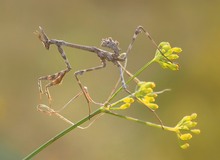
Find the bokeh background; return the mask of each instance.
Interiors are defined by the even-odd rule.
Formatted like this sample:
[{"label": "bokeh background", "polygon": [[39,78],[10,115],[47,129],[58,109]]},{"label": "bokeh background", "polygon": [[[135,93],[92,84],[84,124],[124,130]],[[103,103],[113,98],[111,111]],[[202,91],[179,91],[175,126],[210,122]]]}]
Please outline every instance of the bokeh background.
[{"label": "bokeh background", "polygon": [[[198,116],[198,127],[203,132],[198,136],[194,136],[190,143],[190,149],[181,151],[175,134],[131,122],[108,115],[102,117],[86,130],[77,129],[60,139],[32,159],[40,159],[67,160],[72,159],[117,160],[121,159],[132,160],[136,159],[141,160],[148,159],[155,160],[164,159],[162,160],[209,159],[216,160],[220,158],[219,153],[220,134],[219,119],[220,107],[219,103],[220,79],[219,65],[220,61],[219,43],[220,37],[220,1],[214,0],[210,1],[206,0],[194,1],[187,0],[183,1],[172,0],[168,1],[156,1],[140,0],[132,1],[78,0],[66,1],[50,0],[46,1],[40,0],[36,1],[32,0],[17,1],[9,0],[0,0],[0,49],[0,159],[4,160],[21,159],[45,142],[69,126],[69,125],[56,117],[37,112],[36,107],[39,102],[37,82],[38,77],[56,72],[65,68],[65,64],[54,46],[48,52],[33,33],[41,24],[50,38],[63,39],[67,41],[94,46],[99,46],[102,38],[112,37],[120,42],[120,46],[125,52],[137,25],[142,25],[148,30],[157,43],[164,41],[168,41],[174,46],[182,47],[183,51],[178,62],[181,66],[178,72],[161,69],[160,65],[154,64],[138,77],[146,81],[154,81],[157,85],[156,90],[162,90],[166,88],[171,88],[172,92],[166,92],[158,97],[157,102],[160,107],[157,112],[166,125],[173,126],[184,116],[196,112]],[[66,52],[73,69],[65,78],[62,85],[50,89],[53,99],[52,105],[57,109],[64,105],[69,99],[79,92],[79,88],[73,76],[74,71],[98,65],[100,64],[99,59],[93,54],[79,50],[66,48]],[[105,69],[83,75],[80,79],[89,89],[91,95],[96,101],[103,102],[107,98],[119,75],[117,67],[109,63]],[[128,70],[134,73],[154,56],[155,47],[144,35],[140,35],[137,40],[129,57]],[[74,122],[89,114],[84,97],[80,97],[61,113]],[[123,113],[138,118],[150,121],[157,122],[153,114],[139,104],[135,105]],[[47,104],[45,96],[42,101]],[[131,90],[134,85],[129,85]],[[127,94],[122,93],[119,97]],[[94,110],[98,106],[93,106]]]}]

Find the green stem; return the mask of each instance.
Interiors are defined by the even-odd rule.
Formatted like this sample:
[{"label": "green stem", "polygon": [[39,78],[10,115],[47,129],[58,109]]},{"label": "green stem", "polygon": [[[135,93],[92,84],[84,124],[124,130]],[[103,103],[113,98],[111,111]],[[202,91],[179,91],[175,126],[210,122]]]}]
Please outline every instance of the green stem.
[{"label": "green stem", "polygon": [[176,129],[174,127],[162,126],[160,125],[162,124],[157,124],[153,123],[140,120],[135,118],[122,115],[112,112],[108,110],[103,110],[103,112],[104,112],[111,115],[117,116],[117,117],[132,121],[142,124],[157,128],[167,130],[165,131],[169,131],[176,132]]},{"label": "green stem", "polygon": [[[153,59],[147,63],[141,68],[131,77],[130,77],[126,83],[126,84],[130,83],[133,79],[140,75],[147,67],[155,61],[155,59]],[[118,95],[118,93],[123,89],[122,85],[118,90],[114,92],[114,93],[108,101],[108,102],[112,101],[113,98]]]},{"label": "green stem", "polygon": [[100,108],[98,109],[92,113],[76,123],[63,131],[58,134],[54,137],[49,140],[38,148],[31,153],[22,160],[28,160],[32,158],[34,156],[40,152],[48,146],[53,143],[57,140],[65,135],[74,129],[87,121],[91,118],[97,115],[102,112],[102,108]]}]

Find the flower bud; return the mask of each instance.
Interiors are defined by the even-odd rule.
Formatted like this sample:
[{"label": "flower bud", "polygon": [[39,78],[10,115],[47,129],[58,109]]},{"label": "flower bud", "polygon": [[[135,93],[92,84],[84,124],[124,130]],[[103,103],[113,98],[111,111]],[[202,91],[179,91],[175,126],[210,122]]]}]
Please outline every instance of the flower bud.
[{"label": "flower bud", "polygon": [[197,114],[195,113],[194,112],[191,116],[192,119],[196,119],[197,118]]},{"label": "flower bud", "polygon": [[184,144],[180,146],[182,149],[187,149],[190,145],[187,143]]},{"label": "flower bud", "polygon": [[182,119],[183,123],[185,121],[191,121],[192,117],[191,119],[191,116],[184,116]]},{"label": "flower bud", "polygon": [[172,54],[167,57],[171,60],[178,59],[180,57],[176,54]]},{"label": "flower bud", "polygon": [[172,48],[172,51],[176,53],[178,53],[182,52],[182,49],[177,47],[173,47],[175,48]]},{"label": "flower bud", "polygon": [[138,83],[138,85],[141,89],[142,87],[145,88],[154,88],[155,87],[155,83],[153,82],[146,82],[142,81]]},{"label": "flower bud", "polygon": [[130,104],[128,103],[126,103],[122,105],[118,108],[122,110],[129,108],[130,106]]},{"label": "flower bud", "polygon": [[162,50],[163,49],[166,51],[170,50],[171,48],[170,44],[168,43],[169,44],[165,44],[162,46]]},{"label": "flower bud", "polygon": [[156,98],[158,95],[154,92],[150,92],[152,93],[148,93],[147,96]]},{"label": "flower bud", "polygon": [[200,134],[201,131],[198,129],[192,129],[191,132],[195,134]]},{"label": "flower bud", "polygon": [[130,104],[134,102],[134,99],[129,97],[125,98],[123,100],[124,103],[130,103]]},{"label": "flower bud", "polygon": [[155,98],[153,97],[145,96],[143,100],[143,101],[147,103],[154,102],[155,100]]},{"label": "flower bud", "polygon": [[197,122],[195,122],[189,121],[186,125],[190,128],[195,127],[197,124]]},{"label": "flower bud", "polygon": [[160,107],[156,104],[152,103],[148,103],[147,105],[150,109],[155,110],[159,108]]},{"label": "flower bud", "polygon": [[172,70],[179,70],[179,68],[178,64],[173,63],[169,65],[168,64],[168,68],[170,68]]},{"label": "flower bud", "polygon": [[182,128],[181,129],[185,130],[189,130],[189,127],[185,125],[184,125],[180,127]]},{"label": "flower bud", "polygon": [[184,141],[189,140],[193,137],[192,136],[190,133],[185,133],[187,134],[182,134],[179,138]]}]

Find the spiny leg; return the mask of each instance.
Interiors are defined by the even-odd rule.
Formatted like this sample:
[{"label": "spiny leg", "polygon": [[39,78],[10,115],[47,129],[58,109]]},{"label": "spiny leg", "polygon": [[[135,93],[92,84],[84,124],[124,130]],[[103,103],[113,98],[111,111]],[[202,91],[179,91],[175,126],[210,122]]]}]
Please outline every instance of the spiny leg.
[{"label": "spiny leg", "polygon": [[54,110],[47,106],[48,105],[43,104],[39,104],[37,107],[37,109],[38,111],[46,113],[50,115],[54,113],[58,113],[62,111],[64,109],[74,100],[83,94],[83,92],[81,91],[73,97],[63,106],[58,110]]},{"label": "spiny leg", "polygon": [[[58,117],[68,123],[72,125],[73,125],[75,124],[63,116],[58,112],[60,112],[67,107],[70,103],[83,94],[83,93],[81,90],[79,93],[74,96],[62,107],[58,110],[55,110],[44,104],[40,104],[37,106],[37,110],[41,112],[45,113],[51,116],[52,115],[54,115]],[[91,123],[90,121],[90,124],[85,127],[82,127],[78,126],[78,128],[83,129],[85,129],[92,125],[95,120],[98,120],[96,119],[103,115],[104,114],[99,115],[101,116],[95,118]],[[85,88],[85,89],[89,96],[89,94],[87,88]],[[91,100],[93,103],[93,99],[92,101],[91,97],[89,97]]]},{"label": "spiny leg", "polygon": [[[48,106],[43,104],[39,104],[37,107],[37,110],[41,112],[45,113],[51,116],[52,115],[54,115],[58,117],[68,123],[72,125],[74,125],[74,123],[73,123],[69,120],[60,114],[58,113],[61,111],[65,108],[75,99],[83,94],[81,90],[78,94],[73,97],[61,108],[57,111],[56,111]],[[77,128],[83,128],[81,127],[77,126],[79,127]]]},{"label": "spiny leg", "polygon": [[45,86],[45,93],[47,95],[49,103],[50,104],[52,99],[49,91],[49,87],[56,85],[61,83],[64,76],[68,71],[69,73],[69,69],[66,69],[52,75],[49,75],[41,77],[38,80],[38,85],[40,94],[40,98],[41,100],[41,95],[44,94],[43,90],[42,89],[42,85],[41,81],[44,80],[48,80],[51,82],[49,83]]},{"label": "spiny leg", "polygon": [[90,68],[82,70],[80,70],[74,73],[76,79],[78,84],[83,92],[84,95],[87,101],[89,109],[89,115],[91,112],[90,102],[97,103],[93,101],[89,95],[87,90],[82,84],[79,78],[78,79],[78,75],[82,75],[85,71],[86,72],[92,71],[104,68],[106,65],[106,63],[104,59],[101,59],[102,65],[95,67]]},{"label": "spiny leg", "polygon": [[[138,26],[136,29],[132,38],[132,40],[127,49],[126,54],[126,55],[130,52],[137,37],[139,33],[145,32],[143,33],[147,36],[148,40],[149,38],[150,40],[158,51],[160,52],[162,56],[168,60],[168,61],[172,63],[173,62],[166,57],[158,46],[157,44],[147,31],[141,26]],[[126,69],[126,64],[125,67]]]},{"label": "spiny leg", "polygon": [[126,83],[124,79],[124,75],[123,74],[125,70],[126,72],[126,69],[118,62],[119,65],[118,65],[120,72],[120,77],[123,89],[130,95],[132,94],[127,88]]},{"label": "spiny leg", "polygon": [[44,77],[40,77],[38,80],[38,85],[39,93],[39,97],[40,101],[42,98],[42,94],[45,94],[43,92],[41,80],[44,80],[42,78]]},{"label": "spiny leg", "polygon": [[[61,111],[65,108],[75,99],[82,95],[83,93],[81,90],[80,92],[69,100],[63,107],[56,111],[51,108],[48,106],[44,104],[40,104],[37,106],[37,110],[41,112],[45,113],[51,116],[52,115],[54,115],[58,117],[68,123],[72,125],[74,125],[74,123],[63,116],[59,113]],[[92,121],[86,126],[84,127],[78,126],[77,128],[83,129],[87,129],[88,128],[99,118],[103,115],[105,114],[103,113],[101,114]]]},{"label": "spiny leg", "polygon": [[[109,105],[110,105],[110,101],[112,97],[113,94],[115,93],[116,89],[120,82],[121,82],[122,85],[121,86],[129,95],[133,95],[132,94],[128,89],[126,85],[125,79],[124,78],[124,74],[123,74],[125,71],[128,75],[128,76],[132,77],[131,74],[129,74],[127,73],[131,73],[127,71],[121,63],[117,61],[116,64],[119,69],[120,73],[120,76],[113,89],[107,99],[104,104],[104,106]],[[136,79],[138,78],[134,78],[135,83],[136,81]]]}]

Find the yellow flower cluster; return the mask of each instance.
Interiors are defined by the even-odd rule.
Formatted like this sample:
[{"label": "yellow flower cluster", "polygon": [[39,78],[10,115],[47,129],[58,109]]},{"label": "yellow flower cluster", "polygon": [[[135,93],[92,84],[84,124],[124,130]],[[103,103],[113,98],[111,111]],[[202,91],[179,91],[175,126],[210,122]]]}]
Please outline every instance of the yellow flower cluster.
[{"label": "yellow flower cluster", "polygon": [[[193,137],[191,133],[198,134],[200,134],[200,130],[198,129],[190,129],[196,126],[197,124],[198,123],[192,120],[195,120],[197,118],[197,114],[195,113],[191,114],[193,115],[183,117],[181,121],[175,126],[175,130],[177,134],[177,136],[180,141],[180,146],[182,149],[186,149],[190,146],[189,143],[185,142],[191,139]],[[185,132],[189,132],[187,133],[181,133],[181,131]]]},{"label": "yellow flower cluster", "polygon": [[160,51],[158,49],[156,52],[154,59],[154,61],[158,62],[162,67],[163,68],[168,68],[172,70],[178,70],[179,68],[178,64],[172,62],[172,60],[178,59],[180,57],[177,54],[183,51],[182,50],[182,49],[177,47],[173,47],[173,49],[168,42],[161,42],[158,47],[159,47]]},{"label": "yellow flower cluster", "polygon": [[153,82],[139,82],[138,85],[137,89],[135,93],[135,97],[142,103],[146,106],[153,110],[155,110],[160,107],[158,105],[154,103],[155,101],[155,97],[156,99],[157,95],[153,90],[154,86],[155,88],[155,83]]}]

